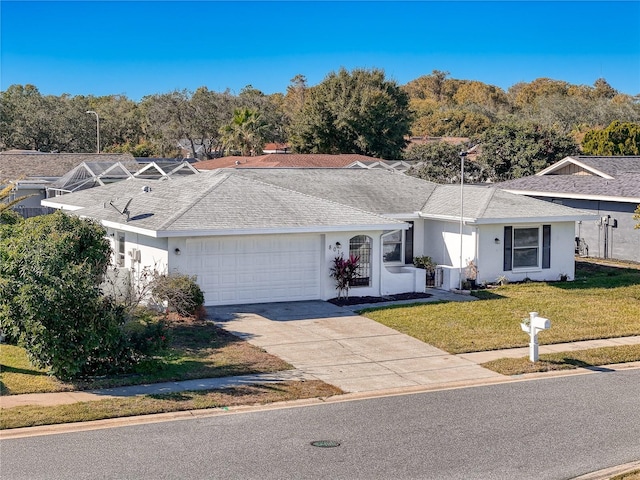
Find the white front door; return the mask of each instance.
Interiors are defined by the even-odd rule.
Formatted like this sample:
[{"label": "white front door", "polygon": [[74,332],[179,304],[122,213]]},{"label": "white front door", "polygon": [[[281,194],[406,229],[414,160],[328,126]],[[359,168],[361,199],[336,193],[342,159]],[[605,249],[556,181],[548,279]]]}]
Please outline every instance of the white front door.
[{"label": "white front door", "polygon": [[317,299],[321,298],[320,287],[321,240],[320,235],[257,235],[250,236],[216,237],[197,238],[187,240],[184,254],[189,273],[197,275],[197,280],[205,295],[205,305],[214,305],[273,302]]}]

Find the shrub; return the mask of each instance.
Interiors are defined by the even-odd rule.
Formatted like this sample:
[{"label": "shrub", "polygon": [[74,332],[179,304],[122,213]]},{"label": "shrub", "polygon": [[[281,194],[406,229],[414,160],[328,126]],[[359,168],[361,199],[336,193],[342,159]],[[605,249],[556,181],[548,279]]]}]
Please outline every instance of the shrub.
[{"label": "shrub", "polygon": [[169,347],[170,341],[170,333],[164,321],[156,318],[151,311],[143,309],[138,309],[134,312],[134,316],[126,324],[124,328],[125,335],[127,336],[129,344],[133,352],[136,357],[147,357],[155,355],[164,351]]},{"label": "shrub", "polygon": [[204,303],[204,295],[196,281],[197,276],[191,276],[183,274],[173,273],[171,274],[162,274],[156,275],[153,281],[151,290],[154,298],[161,302],[166,302],[169,308],[184,316],[195,315]]},{"label": "shrub", "polygon": [[334,258],[333,265],[330,270],[331,277],[336,281],[336,288],[338,292],[338,298],[341,299],[344,291],[344,298],[348,300],[349,289],[353,280],[357,278],[358,274],[357,272],[359,260],[359,256],[350,255],[348,259],[344,259],[341,255]]},{"label": "shrub", "polygon": [[123,310],[101,295],[99,287],[109,262],[110,247],[103,228],[97,223],[58,213],[28,219],[5,230],[0,242],[0,328],[25,349],[31,362],[41,368],[48,368],[51,373],[63,379],[118,370],[130,364],[129,350],[121,329],[125,319]]},{"label": "shrub", "polygon": [[415,256],[413,262],[415,267],[423,269],[430,273],[434,272],[436,268],[436,262],[429,256]]}]

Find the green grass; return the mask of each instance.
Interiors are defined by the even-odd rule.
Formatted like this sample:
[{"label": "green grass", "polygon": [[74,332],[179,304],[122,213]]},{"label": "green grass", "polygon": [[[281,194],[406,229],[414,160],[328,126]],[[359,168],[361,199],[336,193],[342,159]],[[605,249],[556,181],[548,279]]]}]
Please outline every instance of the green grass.
[{"label": "green grass", "polygon": [[25,351],[19,347],[3,344],[0,348],[0,392],[4,395],[80,390],[203,378],[213,378],[256,373],[266,373],[292,368],[289,364],[259,348],[255,347],[216,327],[210,322],[203,322],[190,319],[173,319],[169,324],[171,332],[171,348],[162,355],[142,362],[132,374],[83,379],[70,383],[62,382],[29,364]]},{"label": "green grass", "polygon": [[551,320],[551,329],[539,334],[539,344],[547,344],[635,335],[640,335],[640,269],[600,265],[579,260],[576,264],[576,279],[572,282],[539,282],[505,285],[494,289],[480,290],[475,293],[479,300],[471,302],[448,302],[366,310],[364,315],[392,328],[454,354],[526,346],[530,339],[520,328],[520,322],[529,316],[529,312],[534,311]]},{"label": "green grass", "polygon": [[481,364],[484,367],[504,375],[516,375],[530,373],[574,369],[581,367],[586,368],[621,363],[636,362],[640,361],[640,345],[624,345],[626,346],[605,347],[574,351],[539,355],[539,362],[531,362],[528,357],[518,358],[504,358]]},{"label": "green grass", "polygon": [[609,480],[640,480],[640,469],[638,469],[633,471],[611,477]]},{"label": "green grass", "polygon": [[45,370],[34,367],[30,364],[24,349],[13,345],[0,344],[0,391],[3,396],[12,393],[37,393],[72,390],[74,386],[65,384],[48,375]]},{"label": "green grass", "polygon": [[342,393],[339,389],[320,381],[294,382],[265,385],[243,386],[221,390],[204,392],[185,392],[163,395],[150,395],[109,399],[46,407],[32,406],[16,407],[2,410],[0,417],[0,429],[8,429],[35,426],[98,420],[113,418],[201,409],[222,408],[240,405],[265,404],[296,399],[326,397]]}]

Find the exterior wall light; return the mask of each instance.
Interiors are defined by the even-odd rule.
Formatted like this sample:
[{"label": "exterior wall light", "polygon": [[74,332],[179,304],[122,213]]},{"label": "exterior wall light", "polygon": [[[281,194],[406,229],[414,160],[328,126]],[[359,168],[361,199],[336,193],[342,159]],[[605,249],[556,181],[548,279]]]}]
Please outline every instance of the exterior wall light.
[{"label": "exterior wall light", "polygon": [[181,254],[181,250],[179,248],[175,248],[174,252],[176,255],[180,255]]}]

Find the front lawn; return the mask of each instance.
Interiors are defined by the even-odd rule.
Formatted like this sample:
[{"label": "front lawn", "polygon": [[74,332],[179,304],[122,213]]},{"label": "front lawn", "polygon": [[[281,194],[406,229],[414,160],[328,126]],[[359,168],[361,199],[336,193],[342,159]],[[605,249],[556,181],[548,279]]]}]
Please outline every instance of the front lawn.
[{"label": "front lawn", "polygon": [[577,260],[576,265],[576,280],[571,282],[537,282],[507,285],[474,293],[480,300],[472,302],[446,302],[367,310],[363,315],[453,354],[527,346],[530,338],[520,329],[520,322],[529,316],[529,312],[536,311],[539,315],[550,319],[552,328],[539,334],[539,344],[547,344],[635,335],[640,335],[640,269],[634,266],[623,267],[599,264],[589,261]]},{"label": "front lawn", "polygon": [[120,386],[204,378],[213,378],[258,373],[266,373],[289,369],[290,365],[278,358],[216,327],[213,323],[186,318],[174,317],[167,322],[170,329],[171,346],[165,353],[151,360],[143,361],[132,374],[85,379],[70,383],[65,383],[30,365],[23,348],[3,344],[0,349],[0,390],[3,395],[84,390]]}]

